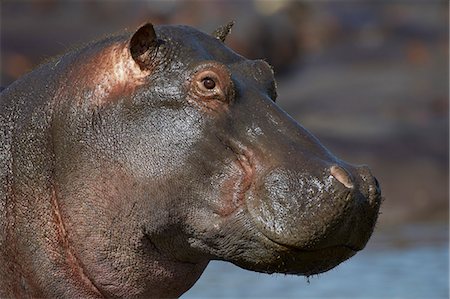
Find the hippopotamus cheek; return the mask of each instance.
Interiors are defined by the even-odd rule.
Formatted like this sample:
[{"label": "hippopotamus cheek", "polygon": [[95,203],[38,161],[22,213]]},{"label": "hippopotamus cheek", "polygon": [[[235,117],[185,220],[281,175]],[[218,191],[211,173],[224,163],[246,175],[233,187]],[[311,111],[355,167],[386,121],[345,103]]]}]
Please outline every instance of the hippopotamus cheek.
[{"label": "hippopotamus cheek", "polygon": [[203,190],[199,197],[205,200],[204,204],[208,205],[212,212],[222,218],[230,217],[237,209],[243,207],[244,203],[244,198],[246,191],[250,188],[252,172],[247,158],[228,149],[222,149],[222,145],[219,146],[222,151],[223,158],[217,160],[213,163],[209,161],[209,166],[205,167],[206,172],[214,173],[210,178],[206,174],[203,180],[208,184],[200,189]]}]

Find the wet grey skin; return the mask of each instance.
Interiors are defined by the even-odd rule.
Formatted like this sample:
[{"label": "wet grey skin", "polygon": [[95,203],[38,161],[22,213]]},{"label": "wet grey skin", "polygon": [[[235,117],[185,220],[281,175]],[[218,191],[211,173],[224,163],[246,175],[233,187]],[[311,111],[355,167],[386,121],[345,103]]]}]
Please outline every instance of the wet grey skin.
[{"label": "wet grey skin", "polygon": [[198,279],[210,260],[228,261],[240,267],[259,272],[310,275],[327,271],[363,249],[373,231],[380,205],[380,188],[367,167],[350,165],[333,156],[316,138],[277,106],[275,81],[271,67],[262,60],[248,60],[229,49],[223,41],[232,26],[224,27],[209,35],[187,26],[153,26],[148,22],[134,32],[116,35],[58,57],[21,78],[1,92],[0,113],[0,297],[93,298],[119,298],[178,297],[189,289]]}]

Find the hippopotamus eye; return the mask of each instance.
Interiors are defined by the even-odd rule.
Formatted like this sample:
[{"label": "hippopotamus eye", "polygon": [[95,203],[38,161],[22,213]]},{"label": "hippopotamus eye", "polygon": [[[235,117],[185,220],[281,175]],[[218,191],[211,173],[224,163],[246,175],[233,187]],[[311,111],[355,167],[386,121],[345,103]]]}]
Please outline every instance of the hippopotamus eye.
[{"label": "hippopotamus eye", "polygon": [[232,103],[234,96],[234,90],[233,83],[231,79],[231,74],[226,66],[216,61],[206,61],[208,62],[203,62],[196,67],[193,74],[192,79],[188,80],[189,87],[192,98],[202,105],[206,106],[212,110],[217,110],[220,105],[224,105]]},{"label": "hippopotamus eye", "polygon": [[214,80],[215,79],[213,79],[209,77],[205,77],[202,81],[203,85],[205,88],[210,90],[215,88],[216,84]]}]

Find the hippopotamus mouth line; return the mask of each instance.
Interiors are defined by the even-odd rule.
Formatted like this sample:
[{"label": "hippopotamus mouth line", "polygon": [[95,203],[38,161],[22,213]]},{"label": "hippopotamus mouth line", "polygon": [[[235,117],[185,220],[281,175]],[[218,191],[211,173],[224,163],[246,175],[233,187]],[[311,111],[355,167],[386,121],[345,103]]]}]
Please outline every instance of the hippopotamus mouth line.
[{"label": "hippopotamus mouth line", "polygon": [[287,245],[274,241],[269,238],[268,238],[270,241],[290,250],[291,251],[303,253],[317,253],[325,251],[329,251],[335,249],[340,249],[344,248],[354,253],[358,252],[359,251],[363,249],[361,248],[347,244],[341,244],[330,246],[314,249],[308,249],[300,248],[295,246]]},{"label": "hippopotamus mouth line", "polygon": [[[357,252],[362,250],[363,248],[354,245],[348,244],[340,244],[329,246],[313,249],[307,249],[281,243],[273,240],[268,237],[261,232],[261,234],[266,240],[280,248],[278,250],[278,251],[287,253],[291,256],[301,255],[328,256],[328,257],[333,256],[337,253],[335,252],[343,251],[347,253],[344,253],[350,257],[356,254]],[[316,271],[309,273],[303,273],[308,275],[315,274],[327,271],[326,269],[322,271]]]},{"label": "hippopotamus mouth line", "polygon": [[[312,249],[310,248],[303,248],[293,245],[285,244],[281,242],[277,241],[272,238],[262,229],[258,229],[262,236],[269,242],[278,246],[280,246],[284,249],[288,249],[290,251],[302,253],[313,253],[325,251],[335,249],[343,248],[347,249],[353,253],[360,251],[364,248],[364,246],[354,245],[356,244],[346,243],[338,244],[322,247]],[[351,191],[348,191],[339,195],[346,199],[343,201],[348,203],[348,202],[352,200],[353,195]],[[255,227],[259,227],[255,221],[252,216],[252,220],[255,226]]]}]

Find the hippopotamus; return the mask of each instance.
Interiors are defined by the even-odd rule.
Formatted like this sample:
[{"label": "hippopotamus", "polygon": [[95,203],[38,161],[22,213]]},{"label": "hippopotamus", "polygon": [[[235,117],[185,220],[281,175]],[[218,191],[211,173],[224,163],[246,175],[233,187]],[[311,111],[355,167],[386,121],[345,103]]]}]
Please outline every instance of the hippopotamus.
[{"label": "hippopotamus", "polygon": [[364,248],[374,229],[381,201],[381,193],[377,182],[367,166],[354,166],[337,158],[309,132],[276,105],[277,90],[271,66],[263,60],[248,60],[228,48],[224,43],[231,24],[207,34],[188,26],[144,23],[134,32],[122,32],[71,51],[44,64],[1,91],[0,134],[0,297],[91,298],[119,298],[178,297],[192,287],[211,260],[227,261],[245,269],[267,273],[280,273],[309,276],[329,270]]}]

